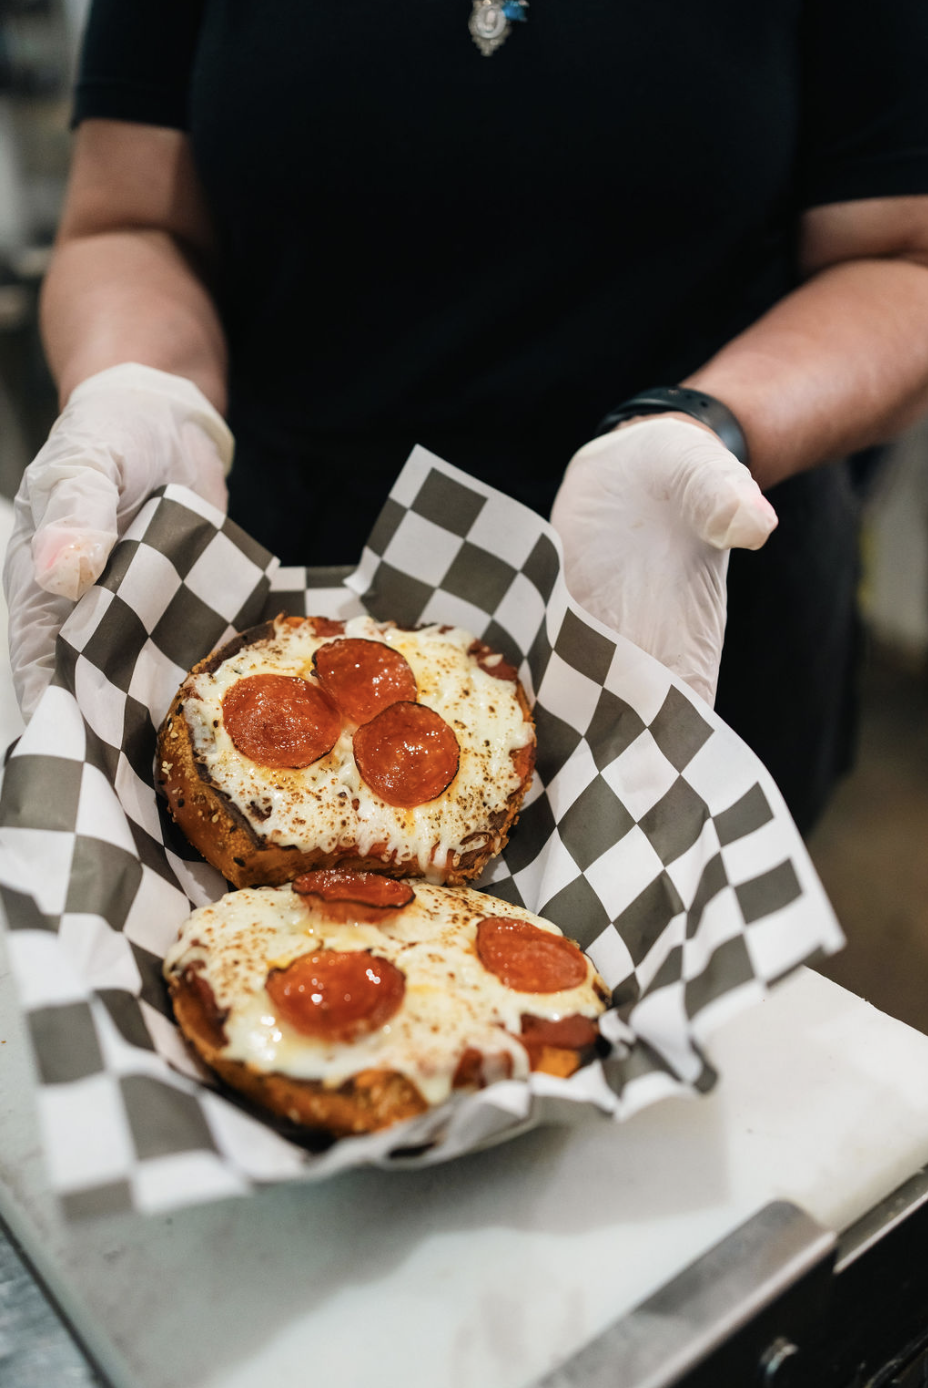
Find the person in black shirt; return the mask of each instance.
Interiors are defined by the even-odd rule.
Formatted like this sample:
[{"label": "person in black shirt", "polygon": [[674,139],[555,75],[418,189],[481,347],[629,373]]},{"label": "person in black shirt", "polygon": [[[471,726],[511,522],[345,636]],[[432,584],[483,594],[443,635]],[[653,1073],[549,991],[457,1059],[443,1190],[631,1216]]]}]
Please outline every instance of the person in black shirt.
[{"label": "person in black shirt", "polygon": [[[569,462],[612,408],[649,387],[682,385],[722,403],[741,426],[753,474],[780,515],[780,527],[759,554],[733,553],[717,707],[771,767],[802,829],[811,826],[846,755],[856,564],[854,501],[839,457],[894,434],[928,406],[928,12],[921,0],[892,0],[876,14],[866,0],[803,0],[560,6],[538,0],[489,57],[469,34],[470,0],[422,4],[404,18],[373,0],[322,9],[284,0],[270,8],[226,0],[94,0],[76,89],[74,166],[57,249],[42,299],[47,355],[82,437],[112,455],[106,420],[130,435],[144,396],[158,420],[162,476],[120,465],[108,516],[77,515],[99,544],[71,592],[87,581],[148,486],[181,475],[215,496],[235,438],[229,512],[289,563],[351,562],[409,448],[416,441],[548,514]],[[573,468],[553,514],[565,538],[569,581],[596,593],[606,570],[617,587],[652,594],[665,630],[719,627],[718,565],[702,586],[634,542],[643,498],[626,455],[668,421],[659,414],[637,429],[622,421],[593,478]],[[41,597],[33,581],[31,527],[66,514],[57,502],[46,516],[47,478],[62,462],[38,459],[20,505],[19,535],[8,562],[15,665],[33,703],[48,657],[17,632],[55,627],[64,599]],[[586,520],[581,490],[618,476],[625,480],[598,519]],[[623,630],[686,675],[668,650],[624,613]],[[158,379],[99,374],[129,362],[160,372]],[[729,457],[720,443],[708,474],[722,476]],[[684,412],[680,449],[699,431]],[[675,442],[662,465],[674,474]]]}]

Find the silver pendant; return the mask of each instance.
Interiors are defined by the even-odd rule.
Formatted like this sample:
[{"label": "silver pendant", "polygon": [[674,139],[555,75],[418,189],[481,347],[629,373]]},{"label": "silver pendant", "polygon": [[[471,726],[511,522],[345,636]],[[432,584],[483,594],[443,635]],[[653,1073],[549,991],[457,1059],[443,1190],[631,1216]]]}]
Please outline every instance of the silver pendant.
[{"label": "silver pendant", "polygon": [[474,0],[473,6],[469,22],[469,29],[473,40],[484,56],[490,56],[501,46],[508,34],[510,27],[510,18],[524,19],[529,0]]}]

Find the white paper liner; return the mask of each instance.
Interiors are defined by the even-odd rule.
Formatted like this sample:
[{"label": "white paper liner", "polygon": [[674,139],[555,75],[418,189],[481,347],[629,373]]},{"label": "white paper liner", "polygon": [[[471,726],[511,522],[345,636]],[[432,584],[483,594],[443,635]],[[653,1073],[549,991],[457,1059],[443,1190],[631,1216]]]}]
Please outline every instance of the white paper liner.
[{"label": "white paper liner", "polygon": [[[699,1093],[714,1082],[700,1047],[713,1029],[798,965],[843,943],[839,927],[776,786],[758,760],[701,700],[648,656],[581,610],[566,593],[556,532],[527,508],[417,447],[401,472],[355,571],[286,569],[218,511],[184,488],[170,487],[146,504],[97,585],[79,604],[61,632],[56,679],[7,761],[0,801],[0,894],[7,917],[9,952],[39,1072],[38,1105],[53,1188],[72,1218],[130,1208],[153,1211],[249,1191],[271,1181],[322,1178],[354,1165],[428,1165],[509,1138],[541,1122],[620,1120],[670,1094]],[[340,618],[363,612],[409,625],[437,621],[465,626],[515,662],[535,704],[539,743],[538,774],[509,847],[478,885],[553,920],[585,947],[613,991],[614,1006],[602,1024],[612,1052],[566,1081],[541,1074],[493,1085],[393,1128],[311,1152],[213,1083],[185,1048],[172,1019],[160,971],[161,958],[190,909],[218,898],[228,887],[179,836],[153,791],[154,734],[188,668],[224,639],[281,611]]]}]

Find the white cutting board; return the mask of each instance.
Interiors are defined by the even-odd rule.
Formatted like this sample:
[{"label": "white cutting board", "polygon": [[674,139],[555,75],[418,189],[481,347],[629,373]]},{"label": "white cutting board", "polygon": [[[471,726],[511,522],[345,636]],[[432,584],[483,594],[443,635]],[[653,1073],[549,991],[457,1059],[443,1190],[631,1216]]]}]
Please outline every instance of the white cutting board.
[{"label": "white cutting board", "polygon": [[[61,1225],[46,1192],[31,1109],[28,1056],[16,1026],[5,1032],[0,1050],[0,1207],[119,1388],[265,1388],[271,1383],[444,1388],[526,1388],[769,1200],[785,1196],[836,1230],[846,1226],[928,1161],[928,1039],[811,972],[801,971],[769,1000],[725,1025],[709,1049],[724,1078],[707,1099],[666,1101],[620,1126],[601,1119],[585,1130],[545,1130],[485,1153],[421,1172],[353,1172],[321,1185],[280,1186],[252,1197],[155,1217],[121,1216],[67,1229]],[[8,1018],[9,979],[1,977],[0,1017]]]}]

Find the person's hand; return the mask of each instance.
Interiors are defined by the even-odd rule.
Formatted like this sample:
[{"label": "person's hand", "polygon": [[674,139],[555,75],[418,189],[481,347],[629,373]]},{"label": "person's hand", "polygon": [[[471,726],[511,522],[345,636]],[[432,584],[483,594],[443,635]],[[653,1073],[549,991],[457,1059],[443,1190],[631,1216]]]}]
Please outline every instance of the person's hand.
[{"label": "person's hand", "polygon": [[709,429],[677,417],[656,416],[626,425],[585,445],[572,459],[556,498],[551,517],[564,546],[567,585],[571,595],[592,614],[662,662],[710,703],[714,702],[726,616],[726,574],[730,548],[760,549],[778,520],[749,472]]},{"label": "person's hand", "polygon": [[28,720],[53,672],[55,642],[59,628],[75,602],[102,573],[111,549],[152,491],[168,483],[184,484],[221,509],[227,504],[225,477],[232,460],[233,436],[217,411],[190,380],[129,362],[103,371],[82,382],[71,394],[44,447],[26,471],[14,503],[14,527],[3,570],[3,582],[9,608],[9,637],[14,686],[24,715]]}]

